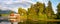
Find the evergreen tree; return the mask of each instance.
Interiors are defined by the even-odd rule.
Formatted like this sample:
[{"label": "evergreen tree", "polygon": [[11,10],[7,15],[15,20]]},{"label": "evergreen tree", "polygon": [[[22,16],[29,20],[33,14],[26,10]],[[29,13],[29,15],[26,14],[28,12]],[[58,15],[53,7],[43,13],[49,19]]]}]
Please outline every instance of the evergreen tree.
[{"label": "evergreen tree", "polygon": [[44,6],[43,10],[44,8],[43,13],[46,14],[46,10],[45,3],[43,3],[43,8]]},{"label": "evergreen tree", "polygon": [[52,18],[52,16],[54,13],[54,11],[53,11],[51,2],[49,0],[48,5],[46,8],[46,13],[48,17],[48,18]]},{"label": "evergreen tree", "polygon": [[57,7],[57,19],[60,19],[60,2]]},{"label": "evergreen tree", "polygon": [[44,7],[43,3],[36,2],[38,3],[34,4],[34,7],[36,11],[36,12],[38,16],[41,12],[42,15],[44,8]]},{"label": "evergreen tree", "polygon": [[[36,4],[32,5],[31,6],[28,10],[28,15],[29,13],[30,17],[32,17],[33,20],[34,18],[37,19],[35,18],[41,19],[45,19],[45,15],[46,16],[44,13],[45,9],[45,4],[37,2]],[[28,18],[29,18],[29,17],[28,16]]]},{"label": "evergreen tree", "polygon": [[31,17],[33,18],[31,19],[37,19],[39,15],[39,10],[41,6],[40,4],[42,3],[37,2],[37,3],[33,5],[33,3],[31,6],[28,10],[28,12],[30,16]]},{"label": "evergreen tree", "polygon": [[30,7],[32,8],[28,8],[28,18],[30,19],[34,19],[32,20],[37,19],[37,13],[34,7]]}]

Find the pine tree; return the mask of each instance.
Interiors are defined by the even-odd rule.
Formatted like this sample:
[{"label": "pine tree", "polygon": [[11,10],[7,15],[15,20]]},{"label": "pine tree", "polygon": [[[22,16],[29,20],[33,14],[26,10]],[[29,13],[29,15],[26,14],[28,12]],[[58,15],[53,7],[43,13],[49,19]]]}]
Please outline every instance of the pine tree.
[{"label": "pine tree", "polygon": [[43,8],[44,6],[43,10],[44,8],[43,13],[46,14],[46,10],[45,3],[43,3]]},{"label": "pine tree", "polygon": [[[38,17],[38,20],[41,19],[39,20],[47,18],[46,17],[45,13],[44,15],[45,9],[45,5],[46,4],[42,3],[37,2],[37,3],[32,6],[31,5],[30,11],[31,15],[33,13],[35,15],[32,15]],[[28,9],[28,11],[29,11],[29,10]]]},{"label": "pine tree", "polygon": [[48,18],[52,18],[52,16],[54,13],[54,11],[53,11],[51,2],[49,0],[48,5],[46,8],[46,13],[48,17]]},{"label": "pine tree", "polygon": [[41,12],[42,15],[44,8],[44,7],[43,3],[36,2],[38,3],[34,4],[34,7],[36,11],[36,12],[38,16]]},{"label": "pine tree", "polygon": [[32,5],[29,9],[28,7],[28,19],[32,20],[31,19],[33,20],[36,19],[37,21],[37,14],[36,10]]},{"label": "pine tree", "polygon": [[57,7],[57,19],[60,19],[60,2]]}]

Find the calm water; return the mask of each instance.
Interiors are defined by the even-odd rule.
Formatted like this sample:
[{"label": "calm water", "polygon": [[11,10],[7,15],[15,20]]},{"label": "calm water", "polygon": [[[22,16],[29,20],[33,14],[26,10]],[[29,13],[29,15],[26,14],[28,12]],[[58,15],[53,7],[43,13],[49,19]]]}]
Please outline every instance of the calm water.
[{"label": "calm water", "polygon": [[[0,24],[11,24],[11,22],[1,22]],[[16,22],[13,24],[17,24],[17,22]]]},{"label": "calm water", "polygon": [[[27,21],[27,24],[60,24],[60,22],[48,22],[40,21],[39,23],[37,22],[32,22],[28,23]],[[0,24],[11,24],[11,22],[1,22]],[[17,24],[17,22],[14,22],[14,24]],[[26,24],[24,23],[19,23],[22,24]]]},{"label": "calm water", "polygon": [[[30,22],[19,23],[20,24],[26,24],[24,23],[29,24],[60,24],[60,22],[52,22],[40,21],[35,22],[33,21],[28,21]],[[0,24],[11,24],[11,22],[1,22]],[[8,21],[7,17],[5,17],[7,19],[4,19],[4,21]],[[17,22],[14,22],[14,24],[17,24]],[[1,19],[0,18],[0,20],[1,20]],[[3,17],[3,18],[4,18],[4,17]]]},{"label": "calm water", "polygon": [[27,21],[29,22],[18,23],[21,24],[60,24],[60,22],[53,22],[41,21],[33,21],[35,22],[31,21]]}]

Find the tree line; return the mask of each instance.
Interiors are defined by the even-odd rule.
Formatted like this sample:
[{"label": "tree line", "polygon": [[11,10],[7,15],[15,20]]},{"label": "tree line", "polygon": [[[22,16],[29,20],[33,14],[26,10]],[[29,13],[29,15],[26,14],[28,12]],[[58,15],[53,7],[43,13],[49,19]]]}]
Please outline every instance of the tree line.
[{"label": "tree line", "polygon": [[22,16],[27,16],[28,19],[39,20],[43,19],[41,20],[46,19],[60,19],[60,2],[57,6],[57,13],[55,14],[52,8],[52,4],[49,0],[48,5],[46,8],[45,3],[36,2],[36,4],[31,4],[30,8],[28,8],[27,12],[25,9],[19,8],[18,9],[18,13]]},{"label": "tree line", "polygon": [[[57,5],[57,13],[55,14],[52,8],[52,3],[50,1],[48,1],[48,6],[45,5],[45,3],[36,2],[36,4],[31,4],[30,8],[29,7],[27,11],[25,9],[22,9],[22,8],[18,8],[18,13],[22,16],[24,16],[26,18],[27,15],[27,21],[30,20],[29,22],[31,21],[33,23],[33,21],[39,21],[39,20],[47,20],[47,19],[60,19],[60,3]],[[32,21],[31,21],[32,20]]]}]

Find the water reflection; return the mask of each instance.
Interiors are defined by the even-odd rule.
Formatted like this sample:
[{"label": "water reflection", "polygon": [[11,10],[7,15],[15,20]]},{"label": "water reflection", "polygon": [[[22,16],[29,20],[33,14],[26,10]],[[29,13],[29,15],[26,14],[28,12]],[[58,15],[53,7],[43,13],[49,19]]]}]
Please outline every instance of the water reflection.
[{"label": "water reflection", "polygon": [[[11,22],[1,22],[0,24],[11,24]],[[15,24],[17,24],[17,22],[12,23]]]},{"label": "water reflection", "polygon": [[28,21],[26,22],[22,22],[24,23],[20,22],[19,24],[60,24],[60,22],[55,22],[43,21]]},{"label": "water reflection", "polygon": [[38,24],[60,24],[60,22],[54,22],[44,21],[40,21],[40,23]]},{"label": "water reflection", "polygon": [[[24,21],[26,22],[21,23],[23,22],[18,23],[21,24],[60,24],[60,22],[53,22],[41,21]],[[11,22],[1,22],[0,24],[11,24]],[[16,22],[14,22],[14,24],[19,24]]]},{"label": "water reflection", "polygon": [[57,24],[57,22],[47,22],[47,24]]},{"label": "water reflection", "polygon": [[1,22],[0,24],[12,24],[9,22]]}]

